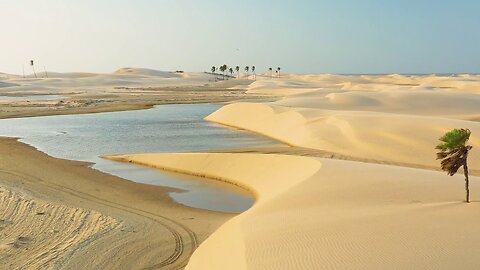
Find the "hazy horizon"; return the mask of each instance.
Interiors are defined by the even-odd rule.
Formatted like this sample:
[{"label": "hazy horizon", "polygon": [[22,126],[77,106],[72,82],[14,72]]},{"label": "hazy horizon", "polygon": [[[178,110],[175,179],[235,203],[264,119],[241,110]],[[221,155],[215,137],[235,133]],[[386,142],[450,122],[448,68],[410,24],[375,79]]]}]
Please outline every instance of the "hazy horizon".
[{"label": "hazy horizon", "polygon": [[22,64],[29,74],[28,60],[34,59],[40,72],[45,65],[48,71],[67,72],[77,71],[107,73],[123,67],[137,67],[163,70],[208,71],[212,65],[226,64],[232,66],[255,65],[259,73],[265,72],[267,68],[280,66],[285,73],[385,74],[389,73],[420,74],[480,73],[480,32],[476,29],[480,24],[476,11],[480,6],[477,1],[423,1],[413,4],[402,1],[317,1],[275,2],[270,4],[256,1],[195,1],[191,0],[137,1],[85,1],[73,3],[56,0],[43,1],[20,1],[0,4],[2,14],[0,21],[5,29],[2,33],[2,49],[0,53],[0,72],[22,74]]}]

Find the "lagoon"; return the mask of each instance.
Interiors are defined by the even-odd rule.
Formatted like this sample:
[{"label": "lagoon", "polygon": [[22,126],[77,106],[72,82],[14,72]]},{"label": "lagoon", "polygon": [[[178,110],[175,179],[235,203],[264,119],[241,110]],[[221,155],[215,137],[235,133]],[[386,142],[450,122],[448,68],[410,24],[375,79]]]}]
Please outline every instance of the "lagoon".
[{"label": "lagoon", "polygon": [[253,198],[243,189],[218,181],[166,172],[147,167],[101,159],[100,155],[140,153],[205,151],[226,148],[255,147],[277,145],[274,141],[243,131],[224,127],[204,121],[204,117],[218,109],[221,105],[211,104],[175,104],[171,105],[162,105],[146,110],[74,115],[67,115],[6,119],[0,120],[0,136],[18,137],[23,142],[33,146],[53,157],[94,163],[92,168],[140,183],[172,187],[183,191],[169,193],[172,199],[179,203],[193,207],[225,212],[241,212],[249,208],[253,203]]}]

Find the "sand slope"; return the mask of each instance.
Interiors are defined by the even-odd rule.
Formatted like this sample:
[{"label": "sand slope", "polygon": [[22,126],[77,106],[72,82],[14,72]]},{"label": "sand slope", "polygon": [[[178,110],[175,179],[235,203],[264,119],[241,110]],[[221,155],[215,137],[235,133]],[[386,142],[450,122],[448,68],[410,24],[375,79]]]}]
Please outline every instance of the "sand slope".
[{"label": "sand slope", "polygon": [[[251,209],[232,219],[219,228],[192,256],[187,269],[451,269],[459,266],[463,269],[476,269],[480,262],[475,254],[480,246],[480,230],[476,224],[480,221],[477,213],[480,209],[480,204],[466,204],[461,202],[463,195],[462,177],[447,178],[443,173],[381,165],[293,156],[252,154],[146,154],[118,156],[113,159],[150,165],[156,167],[211,177],[246,186],[258,195],[258,201]],[[480,187],[478,179],[474,178],[472,188],[477,191]]]},{"label": "sand slope", "polygon": [[[377,112],[343,111],[338,111],[314,109],[290,108],[268,104],[246,103],[235,103],[223,107],[206,118],[210,121],[256,132],[295,146],[324,150],[356,157],[361,157],[385,161],[416,164],[428,166],[437,166],[439,162],[435,160],[435,147],[440,136],[449,129],[462,127],[471,129],[473,133],[470,143],[474,146],[473,155],[480,156],[480,123],[476,122],[435,117],[381,113]],[[476,170],[480,169],[480,159],[471,159],[471,167]]]}]

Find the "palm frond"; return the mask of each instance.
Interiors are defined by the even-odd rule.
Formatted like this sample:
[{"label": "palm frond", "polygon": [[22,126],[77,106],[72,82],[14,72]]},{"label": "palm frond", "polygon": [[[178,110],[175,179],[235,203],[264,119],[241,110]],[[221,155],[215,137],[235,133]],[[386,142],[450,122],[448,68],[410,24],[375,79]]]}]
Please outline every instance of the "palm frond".
[{"label": "palm frond", "polygon": [[435,148],[441,150],[442,152],[451,151],[464,147],[465,147],[466,142],[469,140],[471,132],[469,129],[454,129],[446,133],[439,139],[442,142]]},{"label": "palm frond", "polygon": [[444,152],[437,153],[437,157],[442,155],[441,168],[442,170],[447,172],[448,175],[452,176],[457,173],[458,169],[464,165],[466,163],[467,155],[469,148],[465,147],[464,147],[460,149],[459,150],[446,153]]}]

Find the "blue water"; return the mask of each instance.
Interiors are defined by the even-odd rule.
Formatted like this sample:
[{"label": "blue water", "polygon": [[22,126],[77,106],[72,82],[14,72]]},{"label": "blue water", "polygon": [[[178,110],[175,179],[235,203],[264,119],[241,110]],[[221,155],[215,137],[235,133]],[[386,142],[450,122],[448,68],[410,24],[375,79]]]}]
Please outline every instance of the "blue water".
[{"label": "blue water", "polygon": [[226,212],[240,212],[249,208],[254,200],[241,189],[227,184],[212,180],[169,173],[141,166],[101,159],[99,155],[139,153],[176,152],[196,151],[229,148],[265,146],[277,144],[272,141],[243,131],[226,128],[204,121],[203,118],[221,106],[212,104],[191,104],[177,105],[162,105],[146,110],[76,115],[69,115],[8,119],[0,120],[0,136],[18,137],[24,142],[54,157],[66,159],[94,162],[93,168],[114,175],[137,182],[171,187],[185,190],[181,192],[173,192],[169,194],[176,202],[193,207]]}]

